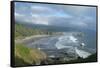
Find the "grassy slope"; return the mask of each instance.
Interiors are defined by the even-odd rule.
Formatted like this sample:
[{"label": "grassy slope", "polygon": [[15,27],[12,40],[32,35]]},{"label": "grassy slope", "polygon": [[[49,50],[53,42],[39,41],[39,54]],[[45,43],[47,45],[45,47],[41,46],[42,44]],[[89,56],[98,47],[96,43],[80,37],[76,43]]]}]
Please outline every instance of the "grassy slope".
[{"label": "grassy slope", "polygon": [[[27,47],[26,48],[24,44],[20,44],[16,43],[15,46],[15,65],[17,66],[21,66],[32,65],[39,64],[41,61],[46,59],[46,57],[45,53],[40,51],[36,49],[32,49]],[[40,34],[44,34],[44,32],[39,30],[40,29],[33,29],[25,26],[21,24],[15,24],[15,39],[21,39],[28,36]]]},{"label": "grassy slope", "polygon": [[16,44],[15,49],[15,62],[16,66],[28,65],[32,65],[39,64],[41,61],[46,59],[46,56],[43,52],[36,49],[33,49],[26,47],[22,44]]}]

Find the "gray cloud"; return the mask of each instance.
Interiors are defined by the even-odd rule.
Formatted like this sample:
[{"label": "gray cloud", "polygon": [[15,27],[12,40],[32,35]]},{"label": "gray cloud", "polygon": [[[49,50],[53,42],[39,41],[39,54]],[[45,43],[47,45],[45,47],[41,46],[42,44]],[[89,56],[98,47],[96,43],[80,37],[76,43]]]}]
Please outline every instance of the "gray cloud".
[{"label": "gray cloud", "polygon": [[[30,4],[32,5],[27,4],[27,6],[25,3],[25,6],[21,5],[21,7],[16,7],[15,13],[15,17],[17,21],[18,20],[25,22],[25,21],[29,23],[37,24],[50,25],[65,27],[74,27],[85,28],[83,27],[87,28],[91,28],[96,27],[95,21],[96,22],[95,18],[96,12],[95,13],[95,8],[91,7],[76,6],[60,5],[52,5],[44,4],[46,5],[42,4],[37,4],[39,5],[35,4]],[[17,3],[16,6],[18,6]],[[20,9],[22,10],[17,10]]]}]

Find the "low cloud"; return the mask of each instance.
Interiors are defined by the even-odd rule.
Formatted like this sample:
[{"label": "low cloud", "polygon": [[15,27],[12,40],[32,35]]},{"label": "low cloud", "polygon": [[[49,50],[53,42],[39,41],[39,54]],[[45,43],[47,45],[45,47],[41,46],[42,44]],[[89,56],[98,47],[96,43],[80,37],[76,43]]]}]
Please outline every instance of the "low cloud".
[{"label": "low cloud", "polygon": [[[65,27],[70,27],[68,26],[72,27],[89,28],[96,27],[95,15],[97,13],[93,10],[95,10],[94,6],[92,9],[92,7],[72,6],[62,5],[64,6],[57,6],[53,5],[51,6],[47,4],[43,5],[45,4],[30,4],[32,5],[28,4],[26,5],[25,3],[25,5],[22,3],[21,7],[20,7],[21,6],[16,4],[15,16],[16,20],[22,21],[24,22],[36,24],[51,25]],[[23,6],[24,10],[18,10],[16,10],[20,8],[21,9]],[[29,8],[25,8],[25,6],[27,7]]]}]

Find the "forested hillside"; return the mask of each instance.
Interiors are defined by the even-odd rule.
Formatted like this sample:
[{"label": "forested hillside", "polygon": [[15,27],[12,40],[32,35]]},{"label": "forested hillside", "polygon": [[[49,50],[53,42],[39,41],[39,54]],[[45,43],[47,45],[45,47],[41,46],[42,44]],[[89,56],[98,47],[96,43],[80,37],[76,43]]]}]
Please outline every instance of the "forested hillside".
[{"label": "forested hillside", "polygon": [[45,35],[49,34],[47,35],[58,34],[55,32],[51,32],[46,30],[36,29],[35,29],[31,27],[25,26],[26,25],[16,23],[15,26],[15,39],[21,39],[28,36],[35,35],[43,35],[47,34]]}]

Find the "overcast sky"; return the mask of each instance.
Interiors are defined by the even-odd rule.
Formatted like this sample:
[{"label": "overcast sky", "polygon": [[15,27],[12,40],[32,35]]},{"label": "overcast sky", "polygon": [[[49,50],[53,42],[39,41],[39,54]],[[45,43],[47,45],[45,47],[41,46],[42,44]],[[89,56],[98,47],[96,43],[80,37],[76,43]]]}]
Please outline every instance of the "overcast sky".
[{"label": "overcast sky", "polygon": [[68,26],[72,27],[87,28],[92,29],[96,27],[96,7],[93,7],[79,6],[63,5],[47,4],[34,3],[16,2],[15,5],[15,17],[16,21],[18,21],[30,23],[36,24],[51,25],[64,27],[68,27]]}]

